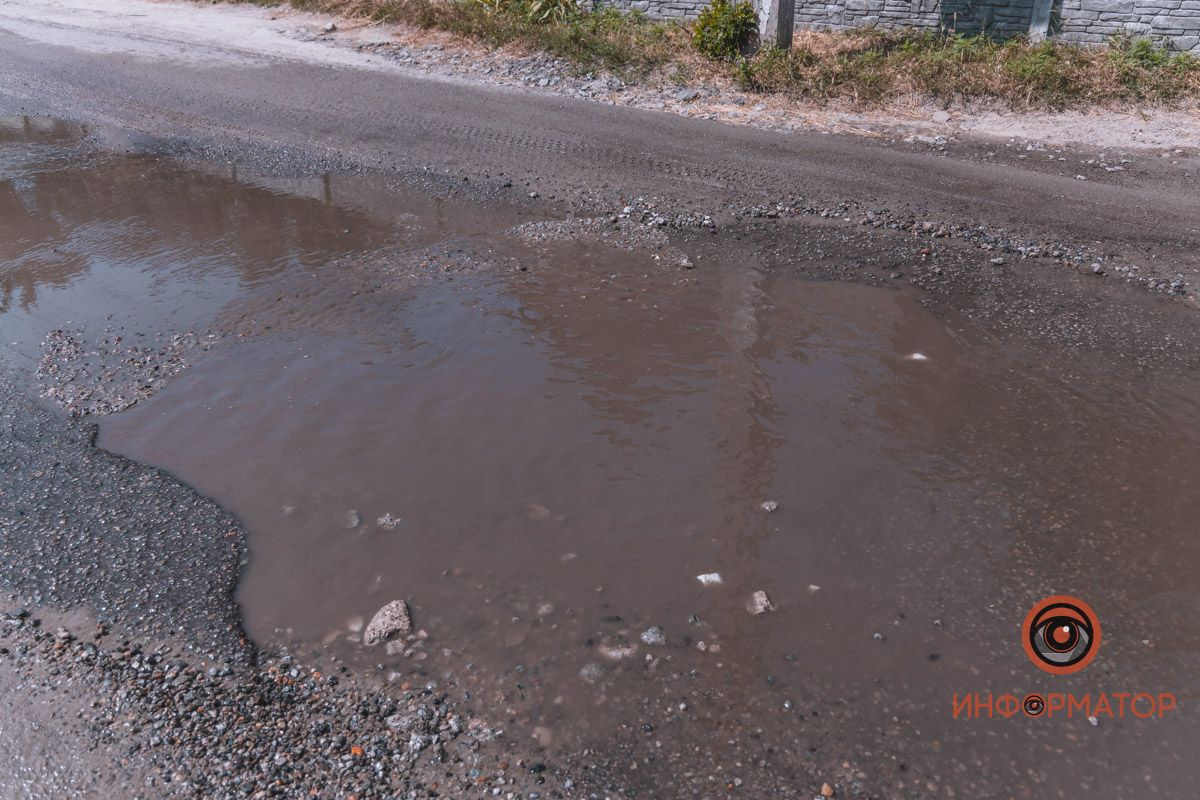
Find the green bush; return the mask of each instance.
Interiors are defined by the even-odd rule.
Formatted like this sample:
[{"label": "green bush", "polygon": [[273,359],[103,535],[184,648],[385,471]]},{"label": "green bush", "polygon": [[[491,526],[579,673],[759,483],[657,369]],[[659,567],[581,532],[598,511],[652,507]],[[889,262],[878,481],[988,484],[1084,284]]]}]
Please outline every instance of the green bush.
[{"label": "green bush", "polygon": [[728,0],[715,0],[700,13],[693,29],[693,44],[703,55],[718,59],[734,59],[756,38],[758,28],[758,17],[751,3],[747,0],[732,3]]}]

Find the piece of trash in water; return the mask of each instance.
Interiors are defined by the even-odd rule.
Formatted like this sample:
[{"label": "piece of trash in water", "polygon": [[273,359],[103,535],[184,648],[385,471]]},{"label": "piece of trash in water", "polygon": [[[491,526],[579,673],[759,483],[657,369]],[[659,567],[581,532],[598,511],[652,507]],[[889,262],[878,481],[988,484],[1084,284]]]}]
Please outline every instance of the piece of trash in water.
[{"label": "piece of trash in water", "polygon": [[363,617],[359,616],[355,616],[347,620],[347,629],[352,632],[356,633],[362,630],[364,623]]},{"label": "piece of trash in water", "polygon": [[402,600],[395,600],[382,607],[369,622],[363,634],[363,643],[369,646],[378,644],[396,632],[407,633],[412,629],[411,616],[406,602]]},{"label": "piece of trash in water", "polygon": [[653,646],[662,646],[667,644],[667,640],[664,633],[660,627],[653,626],[642,633],[640,637],[643,643]]},{"label": "piece of trash in water", "polygon": [[697,580],[701,582],[702,585],[718,585],[723,583],[721,575],[715,572],[713,573],[707,573],[698,575]]},{"label": "piece of trash in water", "polygon": [[922,353],[918,352],[914,352],[904,356],[905,360],[912,361],[925,361],[929,360],[928,356],[927,356]]},{"label": "piece of trash in water", "polygon": [[810,584],[807,588],[810,594],[815,593],[820,590],[819,586],[814,584]]},{"label": "piece of trash in water", "polygon": [[751,614],[756,615],[775,610],[775,608],[769,599],[765,591],[759,590],[754,592],[747,604],[747,609]]},{"label": "piece of trash in water", "polygon": [[402,519],[393,517],[390,513],[386,513],[377,519],[377,524],[382,528],[389,530],[393,530],[401,524]]},{"label": "piece of trash in water", "polygon": [[357,528],[361,523],[361,518],[357,510],[351,509],[346,514],[344,518],[344,525],[345,529],[350,530]]},{"label": "piece of trash in water", "polygon": [[777,510],[778,506],[777,502],[772,500],[768,500],[761,503],[760,507],[763,511],[770,512]]}]

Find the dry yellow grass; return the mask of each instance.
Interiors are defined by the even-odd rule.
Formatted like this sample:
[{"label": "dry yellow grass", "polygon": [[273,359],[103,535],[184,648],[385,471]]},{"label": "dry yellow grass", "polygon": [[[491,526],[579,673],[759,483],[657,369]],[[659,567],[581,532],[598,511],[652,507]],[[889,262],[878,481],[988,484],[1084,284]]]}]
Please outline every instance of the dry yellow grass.
[{"label": "dry yellow grass", "polygon": [[[1107,47],[1086,47],[1048,42],[1032,43],[1020,38],[1002,42],[983,37],[961,37],[927,32],[867,30],[833,33],[799,32],[790,52],[768,49],[732,60],[698,62],[688,26],[605,9],[589,13],[575,12],[570,2],[562,15],[543,22],[530,17],[530,3],[547,0],[290,0],[293,7],[447,32],[495,47],[511,45],[549,52],[575,64],[582,70],[605,69],[631,80],[661,67],[684,74],[732,76],[747,91],[805,99],[846,101],[861,106],[905,105],[915,98],[943,103],[989,100],[1015,107],[1055,108],[1190,103],[1200,100],[1200,58],[1173,52],[1148,39],[1120,38]],[[250,0],[271,6],[275,0]]]},{"label": "dry yellow grass", "polygon": [[863,31],[844,33],[808,33],[800,36],[790,52],[765,50],[738,64],[739,79],[748,89],[797,97],[849,99],[859,104],[876,105],[915,95],[947,102],[981,99],[999,100],[1013,106],[1053,107],[1128,104],[1132,102],[1162,104],[1200,98],[1200,60],[1190,55],[1171,52],[1147,39],[1115,40],[1109,47],[1086,47],[1048,42],[1031,43],[1021,38],[1000,42],[983,37],[959,37],[909,31]]}]

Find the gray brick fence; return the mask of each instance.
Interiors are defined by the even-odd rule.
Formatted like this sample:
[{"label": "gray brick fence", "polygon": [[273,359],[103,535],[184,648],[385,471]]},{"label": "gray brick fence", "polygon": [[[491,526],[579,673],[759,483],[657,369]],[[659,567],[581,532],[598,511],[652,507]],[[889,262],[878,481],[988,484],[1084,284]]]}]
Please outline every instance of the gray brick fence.
[{"label": "gray brick fence", "polygon": [[[1114,34],[1126,32],[1168,40],[1174,49],[1200,54],[1200,0],[795,0],[795,24],[797,29],[846,29],[868,26],[956,30],[963,33],[986,32],[1004,36],[1022,33],[1084,43],[1102,43]],[[693,18],[708,4],[708,0],[613,0],[605,4],[628,10],[640,10],[652,16]]]}]

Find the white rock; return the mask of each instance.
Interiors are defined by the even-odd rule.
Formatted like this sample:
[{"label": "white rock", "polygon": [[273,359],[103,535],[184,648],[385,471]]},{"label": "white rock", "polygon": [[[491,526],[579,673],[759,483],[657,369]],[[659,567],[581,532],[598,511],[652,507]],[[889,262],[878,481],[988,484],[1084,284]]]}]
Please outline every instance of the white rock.
[{"label": "white rock", "polygon": [[772,500],[768,500],[761,503],[760,507],[763,511],[770,512],[777,510],[778,506],[777,502]]},{"label": "white rock", "polygon": [[774,607],[765,591],[759,590],[754,592],[747,604],[747,610],[754,615],[758,615],[770,611],[775,611]]},{"label": "white rock", "polygon": [[652,646],[662,646],[667,644],[667,640],[661,628],[655,626],[648,629],[641,634],[641,641],[646,644]]},{"label": "white rock", "polygon": [[614,641],[601,644],[597,651],[606,658],[616,661],[630,658],[637,653],[637,645],[620,641]]}]

